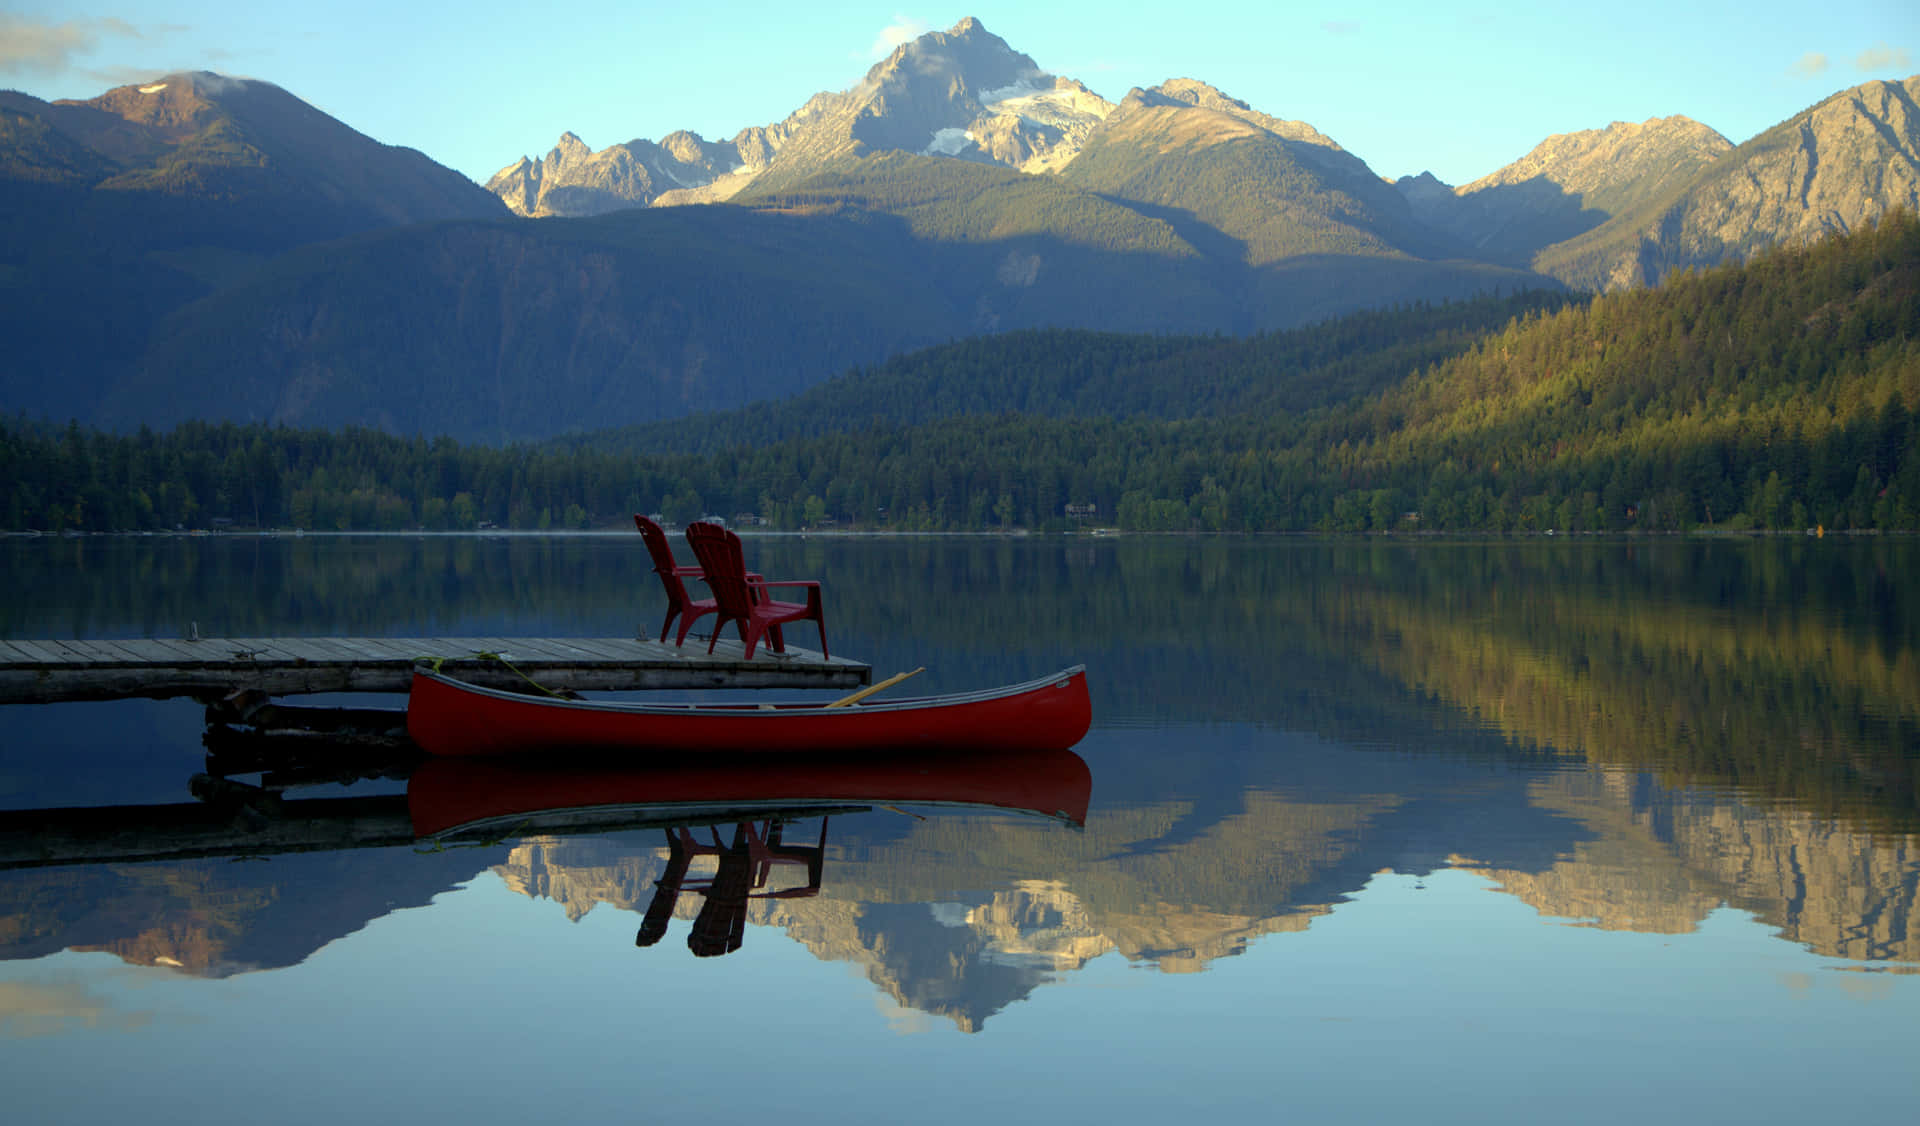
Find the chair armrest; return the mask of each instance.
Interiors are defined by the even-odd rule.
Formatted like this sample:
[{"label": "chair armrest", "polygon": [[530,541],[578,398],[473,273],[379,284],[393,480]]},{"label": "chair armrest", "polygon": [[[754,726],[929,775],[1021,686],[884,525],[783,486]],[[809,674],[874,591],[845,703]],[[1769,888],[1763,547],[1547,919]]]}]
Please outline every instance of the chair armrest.
[{"label": "chair armrest", "polygon": [[748,587],[756,600],[763,598],[771,600],[769,589],[775,587],[806,587],[806,604],[812,613],[817,614],[822,612],[822,592],[821,582],[817,580],[789,580],[779,581],[749,580]]}]

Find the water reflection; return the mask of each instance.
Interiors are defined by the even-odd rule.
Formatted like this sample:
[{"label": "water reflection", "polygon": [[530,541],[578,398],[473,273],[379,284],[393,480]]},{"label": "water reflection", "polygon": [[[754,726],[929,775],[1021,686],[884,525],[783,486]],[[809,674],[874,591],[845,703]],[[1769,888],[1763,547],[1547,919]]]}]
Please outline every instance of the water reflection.
[{"label": "water reflection", "polygon": [[[1034,795],[973,802],[1084,822],[1083,830],[1029,817],[938,810],[939,793],[894,778],[800,796],[797,790],[697,795],[691,773],[675,782],[702,813],[658,809],[664,779],[600,773],[486,779],[484,766],[430,763],[405,782],[362,777],[350,798],[297,771],[257,768],[263,797],[170,804],[142,791],[139,810],[97,815],[100,836],[125,843],[128,826],[227,833],[234,862],[154,849],[0,873],[0,955],[19,960],[80,948],[209,977],[291,965],[386,915],[490,878],[577,921],[596,909],[629,913],[642,947],[684,938],[695,953],[762,948],[776,935],[859,971],[896,1002],[974,1032],[1011,1005],[1112,955],[1171,974],[1198,972],[1318,925],[1388,873],[1474,872],[1509,901],[1577,930],[1693,935],[1728,907],[1751,915],[1791,944],[1872,970],[1920,968],[1920,691],[1915,544],[1306,544],[1216,540],[1102,543],[764,541],[748,545],[765,569],[823,574],[864,592],[836,607],[836,643],[883,668],[927,664],[933,692],[1004,683],[1080,661],[1088,663],[1097,725],[1072,761],[1098,775],[1097,801]],[[7,608],[12,636],[54,629],[65,614],[98,636],[181,618],[216,584],[270,575],[270,589],[326,590],[339,619],[305,593],[250,608],[228,632],[601,634],[658,618],[636,594],[637,548],[619,541],[323,541],[160,548],[166,559],[99,561],[123,548],[51,543],[75,577],[5,544],[45,603]],[[3,761],[17,806],[77,804],[80,774],[95,805],[130,760],[183,742],[192,715],[74,706],[0,714],[18,752]],[[126,566],[195,577],[142,603],[114,577]],[[55,785],[26,752],[56,725],[74,767]],[[1031,759],[975,771],[974,786],[1034,782],[1044,764]],[[59,838],[42,811],[7,815],[37,850]],[[319,851],[275,851],[259,836],[277,817]],[[434,786],[470,805],[427,815]],[[479,847],[415,850],[416,835]],[[929,582],[968,597],[925,600]],[[62,831],[84,837],[88,818],[76,812]]]},{"label": "water reflection", "polygon": [[[786,824],[777,818],[761,822],[742,821],[733,826],[731,844],[722,844],[718,827],[708,825],[712,843],[700,841],[687,825],[667,831],[668,860],[664,874],[657,880],[634,942],[637,947],[653,946],[665,935],[681,895],[692,890],[703,899],[687,939],[688,949],[699,958],[723,955],[738,950],[743,942],[750,900],[796,898],[820,894],[828,819],[822,817],[818,844],[795,845],[784,842]],[[767,891],[775,867],[796,865],[804,870],[804,884]],[[689,877],[694,860],[709,857],[715,861],[712,873],[704,878]]]},{"label": "water reflection", "polygon": [[[979,1030],[993,1013],[1110,952],[1169,973],[1196,972],[1266,936],[1302,932],[1385,871],[1476,870],[1544,915],[1587,927],[1688,934],[1723,906],[1741,908],[1818,954],[1870,962],[1920,964],[1920,860],[1912,836],[1881,834],[1708,791],[1675,791],[1620,769],[1353,748],[1308,736],[1229,728],[1164,730],[1131,746],[1119,735],[1094,748],[1117,761],[1178,746],[1195,784],[1159,800],[1118,797],[1086,811],[1085,764],[1062,751],[1067,793],[1016,798],[1049,815],[1079,799],[1084,831],[1027,819],[940,812],[938,779],[913,790],[853,780],[805,805],[776,777],[759,806],[740,793],[700,792],[699,770],[670,784],[679,802],[645,801],[646,771],[531,772],[466,762],[429,762],[404,795],[288,803],[292,822],[310,839],[342,819],[375,844],[374,825],[446,846],[261,856],[278,831],[265,811],[211,805],[200,827],[252,862],[211,860],[75,865],[0,872],[7,958],[37,957],[60,949],[107,950],[129,961],[213,977],[290,965],[391,911],[423,905],[489,871],[518,893],[551,901],[572,921],[599,907],[633,914],[641,946],[660,942],[676,920],[696,955],[738,950],[750,926],[783,932],[822,959],[850,963],[899,1003]],[[1204,779],[1232,761],[1268,776],[1263,783],[1213,789]],[[135,811],[119,810],[112,838],[126,853]],[[974,778],[1031,782],[1002,761]]]}]

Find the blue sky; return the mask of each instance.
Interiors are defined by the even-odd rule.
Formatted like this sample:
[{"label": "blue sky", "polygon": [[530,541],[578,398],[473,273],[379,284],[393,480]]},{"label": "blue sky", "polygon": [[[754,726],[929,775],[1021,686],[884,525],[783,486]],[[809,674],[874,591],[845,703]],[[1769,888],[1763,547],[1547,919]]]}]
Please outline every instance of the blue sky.
[{"label": "blue sky", "polygon": [[1206,5],[1149,7],[1053,0],[930,8],[912,1],[813,5],[746,0],[681,3],[577,1],[555,7],[477,0],[451,5],[345,0],[294,5],[265,0],[104,0],[100,4],[0,0],[0,84],[47,99],[82,98],[173,70],[199,69],[272,81],[377,140],[414,147],[480,181],[523,155],[541,156],[569,129],[595,148],[686,128],[712,140],[782,119],[817,91],[848,89],[894,43],[971,15],[1049,72],[1077,78],[1110,100],[1176,76],[1203,80],[1269,114],[1309,122],[1390,178],[1426,170],[1461,184],[1515,160],[1549,135],[1683,113],[1740,142],[1835,92],[1872,79],[1903,78],[1920,70],[1920,5],[1908,0],[1833,0],[1813,7],[1762,0],[1739,3],[1331,3],[1222,0]]}]

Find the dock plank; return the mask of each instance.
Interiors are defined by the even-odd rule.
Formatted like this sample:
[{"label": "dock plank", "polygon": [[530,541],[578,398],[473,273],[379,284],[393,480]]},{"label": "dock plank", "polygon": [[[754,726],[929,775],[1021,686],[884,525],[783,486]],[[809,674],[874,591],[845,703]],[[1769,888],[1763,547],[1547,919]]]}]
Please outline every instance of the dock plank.
[{"label": "dock plank", "polygon": [[202,660],[210,659],[224,659],[226,655],[217,651],[211,654],[189,642],[171,642],[159,639],[126,639],[117,643],[122,650],[143,661]]},{"label": "dock plank", "polygon": [[637,638],[519,638],[485,636],[421,638],[274,638],[132,639],[7,639],[0,642],[0,703],[182,696],[215,699],[239,687],[278,695],[336,692],[406,692],[416,659],[442,657],[453,672],[476,683],[513,686],[521,674],[480,653],[504,654],[516,669],[537,670],[539,682],[554,689],[615,690],[738,688],[857,688],[871,682],[871,666],[794,647],[782,657],[763,649],[745,661],[738,641],[720,641],[709,656],[704,644],[681,647]]},{"label": "dock plank", "polygon": [[340,639],[352,645],[369,660],[410,662],[420,655],[417,646],[408,644],[396,644],[386,639],[370,638]]},{"label": "dock plank", "polygon": [[618,661],[632,659],[631,653],[621,653],[611,641],[601,641],[590,639],[581,639],[570,644],[592,659],[606,661]]},{"label": "dock plank", "polygon": [[352,644],[364,655],[364,659],[373,661],[404,662],[410,663],[422,655],[417,643],[384,639],[341,639]]},{"label": "dock plank", "polygon": [[329,663],[339,660],[337,656],[311,639],[284,639],[269,643],[247,639],[242,645],[243,649],[270,656],[273,660]]},{"label": "dock plank", "polygon": [[571,664],[581,662],[597,663],[609,660],[602,652],[595,648],[585,647],[552,640],[543,640],[534,644],[517,643],[511,651],[519,656],[512,658],[518,663],[526,663],[541,667]]},{"label": "dock plank", "polygon": [[[48,647],[43,643],[17,641],[8,643],[16,651],[22,655],[24,663],[41,664],[53,664],[64,663],[72,659],[68,654]],[[14,660],[9,657],[5,660]]]},{"label": "dock plank", "polygon": [[481,651],[511,658],[519,655],[519,639],[490,636],[476,639],[477,648]]},{"label": "dock plank", "polygon": [[506,652],[510,659],[548,662],[577,660],[586,655],[581,649],[545,639],[516,639]]},{"label": "dock plank", "polygon": [[180,639],[165,639],[150,638],[142,640],[156,653],[156,659],[197,660],[205,659],[205,650],[200,648],[202,643]]},{"label": "dock plank", "polygon": [[491,651],[487,640],[479,637],[447,637],[430,639],[429,644],[433,646],[433,656],[452,658],[470,658],[481,652]]},{"label": "dock plank", "polygon": [[622,641],[618,639],[598,639],[583,647],[610,660],[628,661],[642,659],[645,651],[639,648],[638,643]]},{"label": "dock plank", "polygon": [[137,664],[151,661],[155,659],[154,649],[141,647],[140,643],[135,641],[103,640],[91,643],[91,647],[102,659],[124,664],[129,663]]},{"label": "dock plank", "polygon": [[350,639],[345,640],[331,637],[302,638],[302,643],[323,652],[330,660],[352,662],[363,662],[370,659],[365,652]]}]

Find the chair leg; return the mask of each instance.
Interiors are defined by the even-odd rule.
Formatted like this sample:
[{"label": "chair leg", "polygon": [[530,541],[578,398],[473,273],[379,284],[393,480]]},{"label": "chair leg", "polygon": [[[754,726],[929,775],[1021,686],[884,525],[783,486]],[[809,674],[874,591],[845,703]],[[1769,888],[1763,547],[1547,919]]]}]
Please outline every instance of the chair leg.
[{"label": "chair leg", "polygon": [[666,870],[656,884],[656,888],[636,935],[635,945],[639,948],[654,945],[666,933],[684,881],[690,865],[690,854],[670,829],[666,834],[670,854]]},{"label": "chair leg", "polygon": [[681,614],[681,623],[675,643],[678,646],[683,645],[686,637],[690,631],[694,622],[702,615],[698,613],[690,614],[683,610]]},{"label": "chair leg", "polygon": [[708,652],[711,654],[724,627],[729,621],[739,622],[739,629],[743,643],[746,647],[746,657],[751,657],[753,644],[748,633],[748,623],[746,619],[733,619],[717,616],[710,640]]}]

